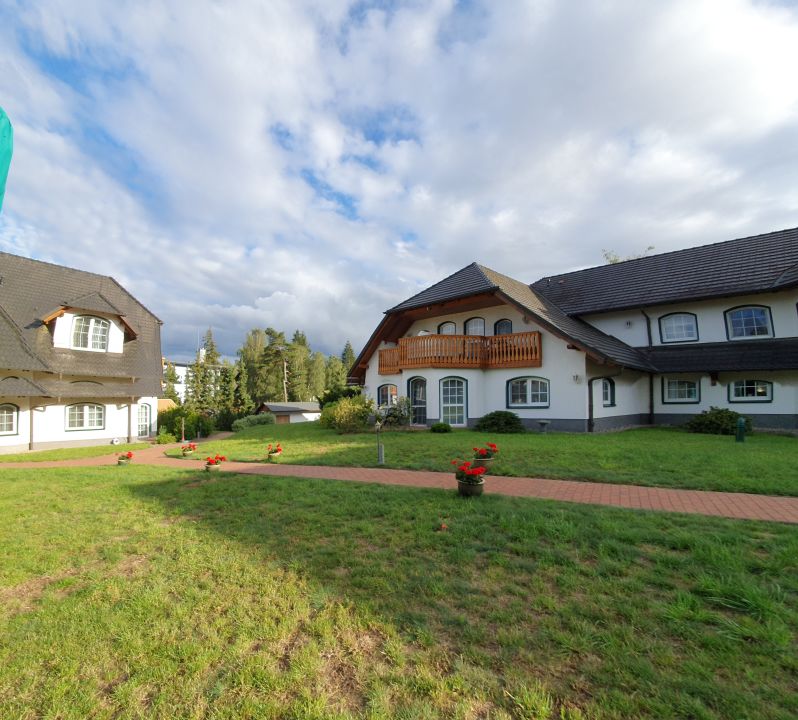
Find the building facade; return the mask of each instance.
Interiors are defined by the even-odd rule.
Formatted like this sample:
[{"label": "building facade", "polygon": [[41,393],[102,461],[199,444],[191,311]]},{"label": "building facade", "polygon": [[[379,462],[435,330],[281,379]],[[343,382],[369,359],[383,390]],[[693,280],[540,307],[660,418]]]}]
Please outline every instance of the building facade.
[{"label": "building facade", "polygon": [[157,398],[161,393],[160,321],[112,278],[0,252],[0,452],[8,452],[131,441],[157,433]]},{"label": "building facade", "polygon": [[798,228],[633,260],[540,279],[529,285],[474,263],[387,311],[350,373],[379,405],[391,404],[398,397],[409,396],[416,425],[442,421],[466,427],[491,410],[512,410],[531,428],[589,431],[648,424],[681,424],[710,406],[731,408],[750,416],[758,427],[798,430]]}]

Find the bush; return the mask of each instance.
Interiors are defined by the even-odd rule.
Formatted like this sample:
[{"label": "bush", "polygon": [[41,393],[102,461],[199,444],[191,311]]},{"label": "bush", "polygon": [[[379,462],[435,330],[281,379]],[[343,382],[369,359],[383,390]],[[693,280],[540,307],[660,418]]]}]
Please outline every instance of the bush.
[{"label": "bush", "polygon": [[168,444],[177,442],[177,437],[171,433],[165,432],[159,432],[156,438],[156,444]]},{"label": "bush", "polygon": [[340,433],[350,433],[364,430],[368,428],[370,420],[374,412],[374,405],[371,399],[359,394],[353,397],[345,397],[324,406],[319,422],[322,427],[333,429]]},{"label": "bush", "polygon": [[450,424],[445,422],[438,422],[431,425],[430,431],[434,433],[447,433],[452,432],[452,428]]},{"label": "bush", "polygon": [[215,415],[214,420],[216,429],[221,430],[228,431],[232,429],[232,425],[241,415],[233,410],[228,408],[223,408]]},{"label": "bush", "polygon": [[358,386],[340,386],[342,387],[328,389],[322,393],[318,400],[321,409],[323,409],[326,404],[334,403],[343,398],[350,398],[358,396],[362,394],[362,388]]},{"label": "bush", "polygon": [[261,414],[245,416],[234,421],[231,426],[234,432],[238,432],[246,428],[261,425],[267,425],[274,424],[276,420],[274,414],[266,412]]},{"label": "bush", "polygon": [[505,433],[522,433],[526,431],[518,415],[509,411],[495,411],[486,415],[479,419],[474,427],[475,430],[482,432]]},{"label": "bush", "polygon": [[387,426],[406,426],[410,424],[411,416],[411,406],[409,397],[399,397],[395,405],[385,408],[378,409],[378,415],[381,422]]},{"label": "bush", "polygon": [[747,433],[752,432],[752,424],[751,419],[729,409],[713,407],[692,418],[685,426],[688,431],[695,433],[729,435],[736,434],[737,420],[742,417],[745,419],[745,428]]},{"label": "bush", "polygon": [[168,410],[162,411],[158,415],[158,425],[162,432],[171,434],[178,438],[182,437],[181,432],[181,421],[185,419],[185,439],[194,439],[200,436],[207,437],[213,431],[215,426],[212,418],[194,411],[189,411],[183,406],[178,406]]}]

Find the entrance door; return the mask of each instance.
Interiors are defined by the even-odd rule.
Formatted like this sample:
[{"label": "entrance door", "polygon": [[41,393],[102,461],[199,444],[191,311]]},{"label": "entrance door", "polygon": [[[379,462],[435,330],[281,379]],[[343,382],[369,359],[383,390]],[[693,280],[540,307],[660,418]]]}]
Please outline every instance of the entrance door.
[{"label": "entrance door", "polygon": [[150,406],[146,404],[143,404],[138,406],[138,437],[147,437],[150,433]]},{"label": "entrance door", "polygon": [[427,421],[426,379],[422,378],[412,378],[409,383],[409,394],[411,402],[411,423],[415,425],[425,425]]},{"label": "entrance door", "polygon": [[446,378],[441,381],[441,421],[453,425],[462,426],[466,424],[466,384],[465,380],[458,378]]}]

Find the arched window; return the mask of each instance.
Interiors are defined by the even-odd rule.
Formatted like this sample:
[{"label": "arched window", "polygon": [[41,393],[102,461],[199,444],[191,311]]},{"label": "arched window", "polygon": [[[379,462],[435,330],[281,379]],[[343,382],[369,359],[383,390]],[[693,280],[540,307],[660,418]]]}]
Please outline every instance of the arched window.
[{"label": "arched window", "polygon": [[698,340],[697,316],[692,313],[673,313],[659,317],[660,334],[662,343],[690,342]]},{"label": "arched window", "polygon": [[494,335],[499,335],[512,334],[512,321],[508,319],[502,319],[497,321],[494,325]]},{"label": "arched window", "polygon": [[512,379],[507,382],[507,408],[530,408],[549,407],[550,403],[549,380],[538,377],[521,377]]},{"label": "arched window", "polygon": [[773,337],[773,328],[770,308],[766,306],[745,306],[730,309],[725,312],[728,339],[732,340],[739,339],[753,339],[765,337]]},{"label": "arched window", "polygon": [[456,334],[456,323],[449,321],[441,323],[438,327],[438,334],[443,335],[452,335]]},{"label": "arched window", "polygon": [[485,323],[484,318],[479,317],[475,317],[466,321],[464,327],[464,334],[469,335],[479,335],[484,336],[485,332]]},{"label": "arched window", "polygon": [[396,405],[397,401],[397,386],[393,384],[385,384],[378,387],[377,396],[378,407],[387,407]]},{"label": "arched window", "polygon": [[66,430],[95,430],[104,428],[104,406],[96,404],[84,403],[67,406],[67,417]]},{"label": "arched window", "polygon": [[605,377],[602,381],[602,402],[604,407],[610,407],[615,406],[615,385],[614,380]]},{"label": "arched window", "polygon": [[440,380],[440,420],[451,425],[465,425],[467,417],[467,381],[462,378],[454,377],[448,377]]},{"label": "arched window", "polygon": [[415,377],[408,380],[408,393],[411,403],[411,423],[414,425],[425,425],[427,421],[427,403],[426,380],[421,377]]},{"label": "arched window", "polygon": [[18,418],[19,410],[16,405],[8,404],[2,404],[0,407],[0,435],[14,435],[18,433]]},{"label": "arched window", "polygon": [[72,347],[78,349],[83,349],[95,351],[107,351],[110,322],[106,319],[90,316],[76,316],[73,322],[72,343]]},{"label": "arched window", "polygon": [[140,404],[138,407],[138,437],[147,437],[150,433],[151,409],[148,404]]}]

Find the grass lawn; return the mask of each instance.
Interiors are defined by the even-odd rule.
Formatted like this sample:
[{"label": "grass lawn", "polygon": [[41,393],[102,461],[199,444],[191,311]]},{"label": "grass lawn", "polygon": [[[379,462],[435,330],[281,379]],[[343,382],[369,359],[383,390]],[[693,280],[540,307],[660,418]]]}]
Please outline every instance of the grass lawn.
[{"label": "grass lawn", "polygon": [[[602,434],[529,433],[521,435],[491,435],[466,430],[445,434],[425,432],[382,432],[387,467],[451,471],[450,459],[471,452],[472,447],[492,440],[500,446],[501,453],[491,468],[492,474],[528,477],[565,478],[651,486],[798,496],[798,438],[755,433],[740,444],[731,437],[692,434],[676,429],[649,428]],[[314,423],[258,426],[240,432],[227,440],[200,444],[198,455],[221,453],[231,459],[244,461],[263,460],[267,443],[281,441],[285,452],[278,462],[314,465],[376,466],[376,439],[374,433],[339,435]]]},{"label": "grass lawn", "polygon": [[122,444],[113,446],[109,444],[85,447],[65,448],[10,454],[0,454],[0,463],[51,461],[95,457],[118,454],[127,450],[135,451],[149,447],[149,443],[134,443],[130,444]]},{"label": "grass lawn", "polygon": [[141,466],[80,469],[4,470],[0,479],[0,717],[17,718],[415,718],[658,718],[793,718],[798,716],[798,529],[793,526],[639,512],[491,496],[465,501],[452,492],[302,479],[223,475]]}]

